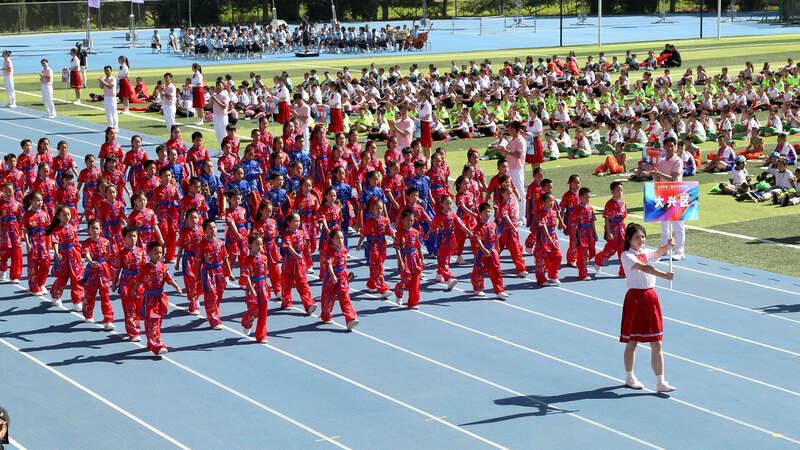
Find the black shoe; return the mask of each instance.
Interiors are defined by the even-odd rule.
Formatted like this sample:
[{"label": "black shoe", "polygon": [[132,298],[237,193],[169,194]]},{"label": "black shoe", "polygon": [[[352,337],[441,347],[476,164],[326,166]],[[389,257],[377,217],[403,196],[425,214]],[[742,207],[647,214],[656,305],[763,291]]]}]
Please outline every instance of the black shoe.
[{"label": "black shoe", "polygon": [[739,193],[735,195],[735,198],[737,202],[742,202],[744,201],[746,197],[746,193]]},{"label": "black shoe", "polygon": [[784,195],[781,201],[781,206],[785,207],[790,205],[790,196],[788,195]]},{"label": "black shoe", "polygon": [[754,203],[759,203],[761,200],[757,195],[749,191],[748,196]]}]

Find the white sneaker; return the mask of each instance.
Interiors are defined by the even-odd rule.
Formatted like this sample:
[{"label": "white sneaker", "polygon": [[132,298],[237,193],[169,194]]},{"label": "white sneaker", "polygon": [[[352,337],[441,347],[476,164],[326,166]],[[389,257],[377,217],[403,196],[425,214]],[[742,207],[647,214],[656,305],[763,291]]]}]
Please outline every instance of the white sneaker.
[{"label": "white sneaker", "polygon": [[388,290],[381,294],[381,297],[385,299],[389,297],[391,294],[389,290]]},{"label": "white sneaker", "polygon": [[12,281],[12,283],[13,283],[20,287],[22,286],[21,281],[20,279],[15,279],[10,281]]},{"label": "white sneaker", "polygon": [[416,310],[420,309],[419,308],[419,307],[415,305],[416,306],[409,306],[409,309]]},{"label": "white sneaker", "polygon": [[94,318],[84,318],[84,321],[87,323],[95,323],[95,322]]},{"label": "white sneaker", "polygon": [[17,108],[17,105],[15,104],[10,104],[9,103],[8,108]]},{"label": "white sneaker", "polygon": [[461,265],[466,264],[466,260],[461,256],[459,256],[456,261],[456,264]]},{"label": "white sneaker", "polygon": [[626,381],[625,385],[630,388],[633,389],[639,390],[644,388],[644,385],[634,376],[626,379]]},{"label": "white sneaker", "polygon": [[49,292],[46,288],[47,287],[42,286],[41,291],[42,295],[46,295],[50,293]]},{"label": "white sneaker", "polygon": [[317,309],[317,304],[315,303],[311,305],[310,305],[308,309],[307,314],[310,315],[314,313]]},{"label": "white sneaker", "polygon": [[504,291],[500,291],[502,292],[496,293],[496,295],[497,297],[503,299],[507,298],[511,295]]},{"label": "white sneaker", "polygon": [[32,292],[32,295],[37,296],[41,296],[45,294],[41,291],[36,291],[38,292]]},{"label": "white sneaker", "polygon": [[442,275],[438,274],[437,274],[435,278],[437,282],[444,284],[445,282],[445,281]]},{"label": "white sneaker", "polygon": [[396,294],[396,304],[398,305],[402,305],[403,303],[403,301],[402,296],[397,296]]},{"label": "white sneaker", "polygon": [[77,99],[72,103],[76,105],[81,105],[81,101],[80,99]]},{"label": "white sneaker", "polygon": [[198,310],[190,311],[189,312],[190,315],[197,316],[200,314],[199,309]]},{"label": "white sneaker", "polygon": [[53,304],[60,307],[61,305],[62,307],[62,302],[60,298],[53,298],[52,301]]},{"label": "white sneaker", "polygon": [[592,279],[592,277],[588,275],[582,278],[579,279],[582,281],[591,281]]},{"label": "white sneaker", "polygon": [[133,342],[139,342],[141,341],[141,337],[140,336],[136,336],[129,339]]},{"label": "white sneaker", "polygon": [[110,331],[115,329],[115,326],[113,322],[105,322],[104,325],[105,330]]},{"label": "white sneaker", "polygon": [[334,320],[333,319],[329,319],[327,320],[323,320],[323,323],[328,324],[334,323]]},{"label": "white sneaker", "polygon": [[592,267],[592,270],[596,273],[601,273],[601,266],[600,266],[595,263]]},{"label": "white sneaker", "polygon": [[529,272],[525,271],[524,271],[517,273],[517,275],[520,278],[524,278],[528,276],[529,274]]},{"label": "white sneaker", "polygon": [[75,312],[81,312],[82,310],[82,303],[78,302],[80,303],[77,303],[73,304],[72,309]]},{"label": "white sneaker", "polygon": [[533,247],[525,247],[525,251],[528,255],[532,255],[533,253]]},{"label": "white sneaker", "polygon": [[675,387],[670,385],[666,382],[662,383],[657,384],[657,388],[656,391],[660,393],[663,393],[675,391],[676,389]]},{"label": "white sneaker", "polygon": [[368,288],[368,292],[370,293],[374,293],[378,292],[378,290],[374,288]]},{"label": "white sneaker", "polygon": [[551,279],[550,281],[556,286],[560,286],[561,284],[560,280],[558,279]]},{"label": "white sneaker", "polygon": [[427,278],[424,272],[420,273],[420,280],[426,280]]},{"label": "white sneaker", "polygon": [[347,324],[347,328],[350,332],[354,328],[359,324],[359,320],[355,319],[354,320],[348,323]]},{"label": "white sneaker", "polygon": [[577,268],[577,263],[573,262],[569,262],[571,263],[568,263],[568,266],[573,268]]},{"label": "white sneaker", "polygon": [[168,353],[168,349],[166,347],[162,347],[157,353],[158,356],[162,356]]},{"label": "white sneaker", "polygon": [[307,269],[307,274],[314,274],[315,272],[315,270],[311,267]]},{"label": "white sneaker", "polygon": [[6,271],[2,271],[4,272],[0,273],[0,281],[6,282],[7,280],[8,282],[8,276]]},{"label": "white sneaker", "polygon": [[223,328],[222,324],[219,324],[214,326],[211,328],[214,330],[222,330]]},{"label": "white sneaker", "polygon": [[456,278],[452,278],[447,282],[447,286],[448,290],[452,290],[458,283],[458,281]]},{"label": "white sneaker", "polygon": [[680,261],[685,259],[685,255],[683,254],[677,254],[677,253],[672,255],[672,260],[675,261]]},{"label": "white sneaker", "polygon": [[249,328],[244,327],[243,326],[242,331],[245,336],[249,336],[251,332],[251,329]]},{"label": "white sneaker", "polygon": [[202,126],[203,125],[203,121],[201,120],[202,121],[198,121],[193,124],[194,125],[198,126]]},{"label": "white sneaker", "polygon": [[484,291],[473,291],[473,295],[477,297],[486,297],[486,295]]}]

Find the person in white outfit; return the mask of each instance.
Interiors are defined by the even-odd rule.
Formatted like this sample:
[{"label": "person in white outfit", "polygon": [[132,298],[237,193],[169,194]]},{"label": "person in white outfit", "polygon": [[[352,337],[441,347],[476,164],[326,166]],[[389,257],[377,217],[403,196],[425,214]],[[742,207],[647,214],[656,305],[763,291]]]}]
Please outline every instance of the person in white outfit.
[{"label": "person in white outfit", "polygon": [[[507,146],[497,148],[507,158],[509,169],[508,173],[511,179],[512,183],[520,193],[526,192],[524,167],[527,148],[527,140],[522,131],[522,125],[518,122],[514,121],[508,124],[507,129],[510,137]],[[522,197],[517,200],[518,206],[518,218],[521,222],[526,217],[525,212],[525,198]]]},{"label": "person in white outfit", "polygon": [[117,99],[116,95],[117,91],[117,78],[113,76],[112,70],[111,66],[106,65],[104,68],[105,77],[97,77],[103,92],[105,114],[107,121],[107,126],[118,130],[119,128],[118,122]]},{"label": "person in white outfit", "polygon": [[220,146],[223,139],[227,136],[226,129],[228,122],[228,108],[229,98],[222,81],[217,81],[216,86],[215,93],[211,96],[214,128],[217,139]]},{"label": "person in white outfit", "polygon": [[16,108],[16,99],[14,81],[13,64],[10,58],[11,51],[5,49],[2,54],[3,58],[3,75],[4,85],[8,98],[8,103],[7,107],[12,108]]},{"label": "person in white outfit", "polygon": [[41,64],[43,68],[40,73],[41,89],[41,93],[44,106],[48,118],[56,118],[56,112],[53,100],[53,71],[49,66],[48,59],[42,59]]},{"label": "person in white outfit", "polygon": [[164,73],[164,87],[161,94],[165,124],[168,130],[171,131],[172,126],[176,124],[175,120],[177,89],[173,82],[173,76],[170,72]]},{"label": "person in white outfit", "polygon": [[[654,169],[650,173],[655,182],[681,182],[683,175],[683,161],[680,156],[675,154],[676,143],[676,139],[670,136],[664,139],[664,148],[666,152],[666,156],[659,161]],[[665,245],[668,241],[674,235],[675,240],[673,260],[681,260],[685,259],[684,247],[685,245],[685,225],[683,221],[670,221],[668,222],[661,222],[662,234],[662,245]]]}]

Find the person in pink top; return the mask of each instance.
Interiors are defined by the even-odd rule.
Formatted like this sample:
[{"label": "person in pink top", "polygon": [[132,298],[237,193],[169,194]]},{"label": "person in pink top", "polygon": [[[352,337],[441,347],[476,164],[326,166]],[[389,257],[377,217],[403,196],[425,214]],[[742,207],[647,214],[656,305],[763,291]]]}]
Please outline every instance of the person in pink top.
[{"label": "person in pink top", "polygon": [[414,120],[408,117],[409,107],[405,104],[401,104],[399,108],[399,119],[395,121],[389,121],[389,124],[392,136],[396,137],[398,145],[398,148],[402,149],[409,146],[414,135],[416,127]]},{"label": "person in pink top", "polygon": [[[521,131],[522,127],[518,121],[514,121],[508,124],[508,132],[510,136],[508,143],[505,147],[498,147],[498,149],[505,157],[508,163],[509,168],[508,173],[514,185],[518,192],[526,192],[525,181],[524,167],[527,148],[527,141]],[[518,218],[526,217],[525,212],[525,200],[519,197],[517,198],[518,208]]]},{"label": "person in pink top", "polygon": [[56,118],[56,112],[53,100],[53,71],[49,66],[48,59],[42,59],[41,64],[43,68],[39,75],[40,75],[41,88],[41,92],[43,103],[46,113],[47,118]]},{"label": "person in pink top", "polygon": [[[677,143],[673,137],[668,137],[664,139],[664,149],[666,153],[666,157],[662,159],[657,163],[655,168],[650,173],[655,182],[678,182],[682,181],[683,173],[683,162],[680,156],[675,154],[675,150]],[[676,221],[672,222],[662,222],[662,247],[674,234],[675,240],[675,251],[671,258],[674,260],[681,260],[685,259],[684,251],[685,235],[685,224],[681,221]]]},{"label": "person in pink top", "polygon": [[5,49],[2,54],[3,60],[3,74],[4,86],[8,96],[8,101],[7,108],[16,108],[16,100],[14,84],[14,73],[13,64],[10,58],[11,51]]},{"label": "person in pink top", "polygon": [[116,92],[117,84],[117,78],[113,76],[112,67],[107,64],[104,68],[105,77],[98,77],[98,80],[103,91],[103,98],[105,113],[107,121],[107,126],[115,129],[119,129],[118,121],[117,102]]},{"label": "person in pink top", "polygon": [[310,128],[313,124],[313,119],[311,116],[311,108],[305,101],[302,94],[296,93],[293,97],[293,103],[291,109],[291,116],[296,120],[299,131],[301,131],[305,139],[306,147],[308,147],[310,140]]}]

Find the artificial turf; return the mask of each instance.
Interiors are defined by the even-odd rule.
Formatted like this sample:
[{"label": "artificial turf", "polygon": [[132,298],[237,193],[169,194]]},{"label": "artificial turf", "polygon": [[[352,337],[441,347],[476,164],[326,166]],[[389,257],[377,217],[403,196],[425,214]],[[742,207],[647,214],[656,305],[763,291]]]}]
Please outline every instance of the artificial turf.
[{"label": "artificial turf", "polygon": [[[711,188],[728,179],[725,175],[700,174],[687,179],[697,180],[701,183],[700,220],[689,225],[789,244],[800,244],[798,225],[800,209],[778,207],[766,204],[736,203],[732,197],[710,194]],[[709,75],[719,73],[722,67],[727,66],[733,78],[749,59],[759,71],[763,62],[770,62],[775,67],[800,54],[799,34],[775,36],[756,36],[716,39],[673,41],[681,52],[683,59],[683,68],[673,70],[673,77],[678,79],[685,69],[703,65]],[[687,230],[687,253],[794,276],[800,275],[800,267],[790,263],[800,255],[799,249],[752,241],[704,231]],[[424,72],[429,64],[434,64],[442,71],[448,71],[452,60],[460,65],[472,60],[490,59],[495,67],[501,67],[504,60],[531,55],[535,58],[558,54],[564,57],[568,48],[536,48],[443,54],[415,54],[384,56],[373,55],[349,59],[309,61],[308,68],[291,68],[286,70],[295,81],[301,80],[304,72],[316,67],[319,73],[347,66],[355,76],[372,61],[380,67],[399,64],[404,73],[413,62]],[[583,184],[591,188],[596,198],[591,203],[599,210],[609,197],[607,185],[617,177],[597,177],[593,175],[595,167],[602,162],[604,157],[594,156],[579,160],[563,159],[544,163],[545,176],[553,180],[558,195],[564,192],[568,175],[575,173],[581,175]],[[285,69],[281,63],[247,61],[237,65],[233,64],[221,67],[209,66],[205,70],[207,80],[229,73],[235,81],[249,78],[249,72],[259,73],[267,81]],[[445,148],[453,177],[457,176],[466,160],[466,150],[471,147],[483,151],[492,139],[488,137],[435,143]],[[138,113],[130,115],[120,115],[120,128],[168,138],[161,116],[150,113]],[[16,75],[17,103],[21,106],[42,109],[40,97],[23,93],[39,94],[38,77],[34,74]],[[176,84],[191,73],[189,67],[192,60],[176,57],[176,67],[171,69],[137,69],[131,71],[131,76],[141,76],[150,87],[168,70],[175,75]],[[97,109],[57,102],[58,114],[98,123],[106,123],[101,104],[96,104]],[[637,43],[604,45],[602,49],[608,57],[615,55],[622,56],[627,49],[645,56],[647,50],[660,50],[664,42],[641,42]],[[625,198],[631,214],[642,215],[642,183],[628,181],[625,185]],[[598,46],[577,46],[573,48],[581,65],[587,55],[598,55]],[[255,128],[255,121],[241,120],[238,125],[239,133],[246,143],[250,128]],[[489,177],[496,173],[495,161],[482,161],[481,165]],[[651,223],[648,228],[652,242],[659,238],[660,226]],[[716,143],[710,142],[699,145],[703,154],[716,149]],[[760,163],[748,162],[748,170],[754,175],[760,172]],[[775,143],[775,136],[765,138],[765,149],[770,152]],[[93,86],[99,71],[89,71],[89,86]],[[630,153],[628,168],[634,167],[638,155]],[[57,89],[56,98],[66,99],[64,89]],[[640,78],[642,72],[630,72],[632,81]],[[84,92],[84,98],[88,98],[88,92],[99,92],[98,87]],[[767,113],[760,113],[758,117],[763,124]],[[213,135],[213,129],[208,125],[202,128]],[[744,141],[738,141],[737,149],[743,148]],[[789,138],[792,143],[800,142],[800,138]],[[279,132],[277,126],[273,126],[273,133]],[[642,218],[630,217],[634,222]],[[197,127],[186,127],[193,132]]]}]

